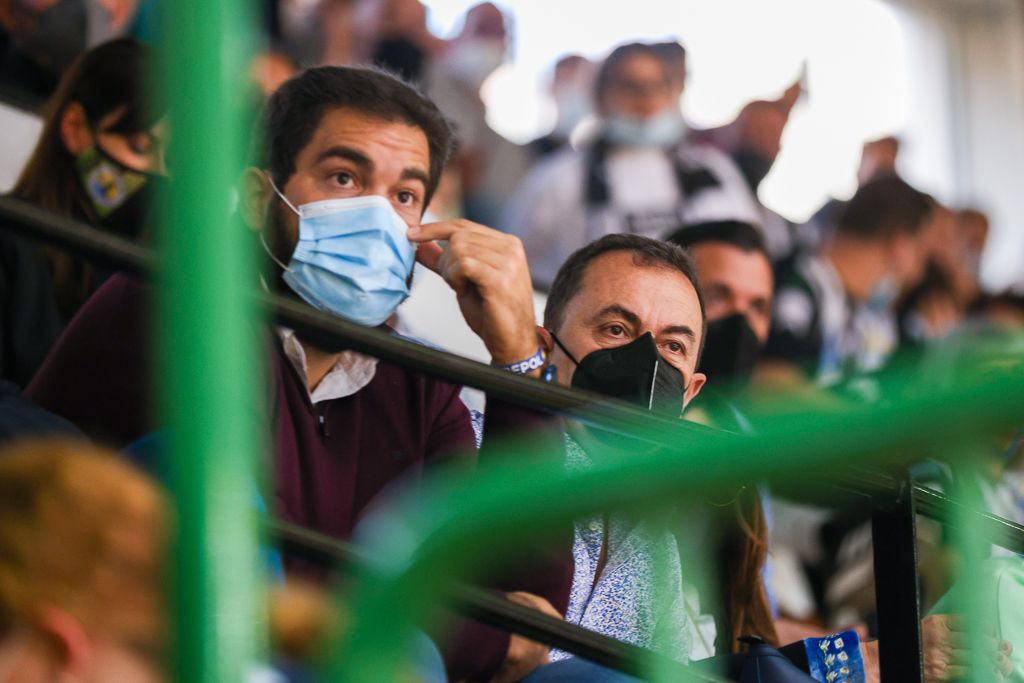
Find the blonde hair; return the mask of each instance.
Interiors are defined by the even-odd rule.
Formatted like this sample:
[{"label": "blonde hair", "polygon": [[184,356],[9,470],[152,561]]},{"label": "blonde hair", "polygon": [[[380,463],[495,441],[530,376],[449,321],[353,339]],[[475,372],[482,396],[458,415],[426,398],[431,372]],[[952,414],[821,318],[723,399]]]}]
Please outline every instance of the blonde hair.
[{"label": "blonde hair", "polygon": [[63,440],[34,440],[0,450],[0,636],[19,624],[33,625],[42,608],[53,607],[69,613],[88,630],[95,630],[139,644],[158,644],[164,631],[163,567],[168,536],[168,520],[164,497],[154,483],[113,453],[82,443]]}]

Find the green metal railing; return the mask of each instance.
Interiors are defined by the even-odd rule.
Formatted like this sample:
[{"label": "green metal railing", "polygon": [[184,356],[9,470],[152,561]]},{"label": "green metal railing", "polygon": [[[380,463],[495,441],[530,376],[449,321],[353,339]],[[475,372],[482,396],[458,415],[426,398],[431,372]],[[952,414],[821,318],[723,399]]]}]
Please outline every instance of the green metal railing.
[{"label": "green metal railing", "polygon": [[257,526],[250,482],[263,479],[255,474],[267,441],[257,418],[263,381],[251,283],[256,282],[255,262],[236,232],[229,201],[239,170],[247,128],[241,115],[251,47],[246,46],[248,4],[239,0],[173,0],[162,3],[161,68],[157,79],[164,87],[173,121],[168,156],[173,181],[158,240],[164,263],[157,328],[159,407],[168,429],[168,466],[179,519],[175,553],[175,677],[182,681],[242,681],[265,655],[260,638],[266,633],[258,557]]},{"label": "green metal railing", "polygon": [[[738,472],[744,480],[779,477],[795,469],[816,468],[807,481],[821,481],[880,505],[910,493],[920,512],[965,530],[976,540],[987,538],[1019,551],[1024,548],[1024,529],[919,486],[908,488],[890,475],[858,467],[827,467],[856,455],[860,462],[909,462],[920,452],[944,452],[952,444],[968,444],[974,435],[1017,422],[1024,382],[1019,364],[986,380],[972,367],[945,382],[943,391],[919,393],[896,408],[862,409],[850,412],[776,416],[755,439],[653,417],[648,413],[596,397],[527,380],[330,317],[279,297],[257,294],[264,308],[311,339],[343,340],[356,348],[446,379],[488,389],[509,400],[575,417],[592,424],[607,422],[620,431],[642,430],[646,444],[662,443],[666,450],[648,457],[611,460],[590,473],[574,474],[518,456],[512,476],[498,468],[483,472],[473,485],[452,493],[453,482],[437,483],[413,514],[398,508],[376,523],[375,543],[360,554],[374,560],[360,573],[366,581],[358,600],[371,614],[386,615],[383,631],[373,634],[374,621],[360,618],[344,652],[363,652],[369,636],[374,657],[339,656],[335,663],[348,681],[385,675],[401,661],[402,641],[394,624],[409,624],[414,613],[425,614],[437,599],[450,599],[452,591],[420,590],[426,585],[437,589],[439,575],[457,574],[467,556],[491,547],[496,557],[517,538],[597,508],[635,504],[650,506],[683,492],[730,481]],[[76,251],[111,266],[148,273],[158,265],[153,255],[145,249],[10,198],[0,198],[0,214],[24,233]],[[209,668],[229,665],[239,672],[252,663],[257,639],[243,631],[234,635],[254,645],[249,654],[209,647],[201,654],[181,652],[193,667],[201,655]],[[624,657],[634,672],[642,665],[643,654],[607,648],[598,640],[593,651],[613,663]],[[215,629],[194,629],[208,614],[191,612],[180,619],[183,629],[223,638]],[[252,500],[222,496],[241,517],[247,514]],[[253,609],[254,595],[241,591],[230,595],[243,605],[236,615]],[[395,585],[413,592],[402,595],[402,609],[414,607],[411,613],[387,611],[398,601]],[[527,627],[511,621],[506,628],[544,629],[543,620]],[[226,680],[219,671],[205,674],[207,680]],[[226,490],[238,487],[238,480],[220,484]],[[404,544],[390,545],[381,539],[404,539]],[[503,539],[495,548],[494,535]],[[247,524],[240,533],[252,533]]]}]

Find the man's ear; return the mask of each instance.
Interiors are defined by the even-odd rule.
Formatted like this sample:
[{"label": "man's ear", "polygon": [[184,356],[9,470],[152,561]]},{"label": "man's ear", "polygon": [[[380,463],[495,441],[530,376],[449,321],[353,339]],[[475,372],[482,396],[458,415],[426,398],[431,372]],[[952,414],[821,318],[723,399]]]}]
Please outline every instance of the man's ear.
[{"label": "man's ear", "polygon": [[267,214],[273,194],[273,189],[264,171],[254,167],[248,167],[242,173],[239,184],[239,212],[248,227],[257,232],[262,232],[267,222]]},{"label": "man's ear", "polygon": [[539,325],[535,327],[538,339],[546,357],[550,357],[554,347],[553,339],[551,333],[545,328]]},{"label": "man's ear", "polygon": [[63,145],[71,155],[76,156],[90,147],[94,142],[84,107],[78,102],[70,102],[64,108],[60,115],[59,126],[59,131]]},{"label": "man's ear", "polygon": [[689,386],[684,396],[684,409],[698,394],[706,382],[707,378],[705,374],[696,372],[692,376]]},{"label": "man's ear", "polygon": [[82,624],[70,614],[62,609],[52,606],[45,606],[38,612],[36,626],[56,647],[56,652],[59,659],[58,667],[62,675],[61,680],[83,680],[91,665],[94,653],[92,643]]}]

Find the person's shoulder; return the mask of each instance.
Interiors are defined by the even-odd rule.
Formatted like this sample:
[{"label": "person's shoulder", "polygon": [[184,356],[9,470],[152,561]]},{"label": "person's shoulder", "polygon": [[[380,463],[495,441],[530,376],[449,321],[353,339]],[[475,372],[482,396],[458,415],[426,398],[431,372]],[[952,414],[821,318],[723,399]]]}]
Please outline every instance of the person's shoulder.
[{"label": "person's shoulder", "polygon": [[580,150],[568,147],[548,155],[537,162],[529,172],[529,176],[547,179],[562,178],[568,173],[580,173],[584,163],[584,153]]},{"label": "person's shoulder", "polygon": [[782,261],[776,268],[776,295],[773,310],[773,330],[800,336],[810,334],[817,316],[816,312],[820,304],[816,290],[811,281],[814,257],[803,254],[796,254]]}]

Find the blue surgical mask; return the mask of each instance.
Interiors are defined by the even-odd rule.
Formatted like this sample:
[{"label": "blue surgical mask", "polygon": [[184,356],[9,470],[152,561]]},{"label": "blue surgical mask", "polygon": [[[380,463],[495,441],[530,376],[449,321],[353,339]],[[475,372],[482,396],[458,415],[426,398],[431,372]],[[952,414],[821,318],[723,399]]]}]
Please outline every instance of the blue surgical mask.
[{"label": "blue surgical mask", "polygon": [[365,196],[318,201],[294,207],[275,186],[274,191],[299,217],[299,238],[288,266],[283,265],[270,255],[284,270],[282,279],[302,299],[314,307],[367,326],[376,326],[385,322],[410,293],[408,283],[415,261],[415,248],[407,237],[408,224],[397,214],[387,197]]},{"label": "blue surgical mask", "polygon": [[616,145],[632,147],[669,147],[678,143],[685,133],[686,125],[678,108],[673,106],[667,108],[647,119],[618,116],[607,116],[604,125],[604,133],[609,142]]}]

